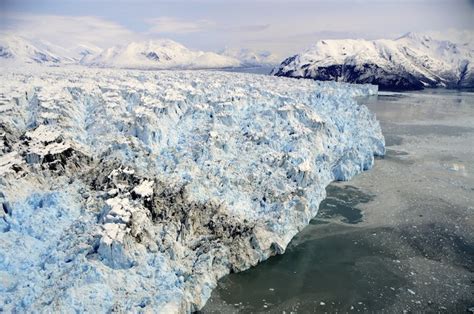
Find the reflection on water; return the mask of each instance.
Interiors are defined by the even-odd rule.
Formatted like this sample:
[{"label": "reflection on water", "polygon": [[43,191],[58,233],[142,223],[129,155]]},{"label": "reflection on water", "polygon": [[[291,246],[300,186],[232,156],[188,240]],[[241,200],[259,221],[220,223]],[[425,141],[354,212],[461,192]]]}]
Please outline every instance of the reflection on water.
[{"label": "reflection on water", "polygon": [[401,145],[403,141],[403,139],[401,136],[393,135],[385,135],[386,147],[395,146]]},{"label": "reflection on water", "polygon": [[376,160],[380,160],[382,159],[387,160],[401,164],[410,165],[414,163],[415,162],[414,160],[410,158],[410,156],[407,152],[388,148],[387,147],[385,156],[381,157],[377,157]]},{"label": "reflection on water", "polygon": [[317,217],[313,220],[323,220],[339,218],[341,222],[352,224],[358,223],[362,221],[362,210],[356,207],[360,203],[366,203],[372,200],[373,196],[367,194],[352,186],[346,186],[340,187],[337,185],[330,185],[327,189],[327,198],[322,202]]},{"label": "reflection on water", "polygon": [[472,117],[474,107],[473,94],[465,91],[438,89],[440,90],[427,90],[418,92],[402,93],[388,93],[380,92],[381,95],[361,98],[361,102],[365,104],[376,113],[379,120],[383,123],[404,123],[412,121],[445,121],[452,118],[459,119],[463,119],[463,114]]}]

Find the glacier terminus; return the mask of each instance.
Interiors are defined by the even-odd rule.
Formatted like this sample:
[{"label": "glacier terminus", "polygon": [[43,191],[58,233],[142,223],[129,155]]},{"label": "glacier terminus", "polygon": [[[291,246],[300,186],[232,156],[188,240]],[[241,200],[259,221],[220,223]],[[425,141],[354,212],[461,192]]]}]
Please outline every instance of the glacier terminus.
[{"label": "glacier terminus", "polygon": [[242,271],[276,254],[283,253],[290,240],[315,216],[328,184],[335,180],[347,180],[374,165],[374,155],[384,155],[385,142],[377,119],[366,107],[357,103],[355,97],[376,94],[378,87],[245,74],[198,71],[152,71],[93,69],[81,67],[29,68],[2,71],[0,75],[0,199],[0,311],[11,312],[62,312],[157,311],[165,313],[196,311],[203,307],[218,279],[231,272]]}]

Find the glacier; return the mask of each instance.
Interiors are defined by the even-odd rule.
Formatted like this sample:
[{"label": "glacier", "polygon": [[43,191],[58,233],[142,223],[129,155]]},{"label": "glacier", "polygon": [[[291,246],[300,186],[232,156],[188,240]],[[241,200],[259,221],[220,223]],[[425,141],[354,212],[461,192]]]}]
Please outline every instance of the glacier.
[{"label": "glacier", "polygon": [[315,216],[328,184],[335,180],[347,180],[374,165],[374,155],[384,155],[385,143],[377,118],[364,106],[357,103],[356,97],[377,94],[377,86],[314,81],[245,74],[199,71],[149,71],[77,68],[6,68],[0,75],[0,238],[0,312],[110,312],[191,312],[203,307],[218,279],[231,272],[242,271],[274,255],[283,253],[290,240]]}]

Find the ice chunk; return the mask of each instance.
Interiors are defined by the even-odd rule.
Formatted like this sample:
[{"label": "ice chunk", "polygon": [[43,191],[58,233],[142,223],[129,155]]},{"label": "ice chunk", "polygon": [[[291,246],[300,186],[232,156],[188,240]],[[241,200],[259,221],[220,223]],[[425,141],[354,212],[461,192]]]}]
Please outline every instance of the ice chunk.
[{"label": "ice chunk", "polygon": [[142,197],[148,197],[152,195],[153,193],[153,186],[154,182],[151,180],[144,180],[140,185],[136,186],[133,190],[136,194]]}]

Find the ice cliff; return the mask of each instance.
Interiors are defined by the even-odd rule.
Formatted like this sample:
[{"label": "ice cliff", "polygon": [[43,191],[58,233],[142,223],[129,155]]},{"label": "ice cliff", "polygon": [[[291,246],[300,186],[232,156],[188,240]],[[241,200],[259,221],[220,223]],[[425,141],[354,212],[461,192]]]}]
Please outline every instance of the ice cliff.
[{"label": "ice cliff", "polygon": [[301,81],[277,77],[211,72],[152,72],[80,69],[45,68],[27,71],[17,70],[0,72],[0,312],[110,312],[181,312],[197,310],[203,306],[219,278],[232,271],[241,271],[273,255],[283,252],[291,238],[315,216],[328,184],[334,180],[346,180],[373,165],[375,155],[384,154],[384,139],[377,121],[367,108],[356,103],[354,97],[376,93],[375,86]]}]

